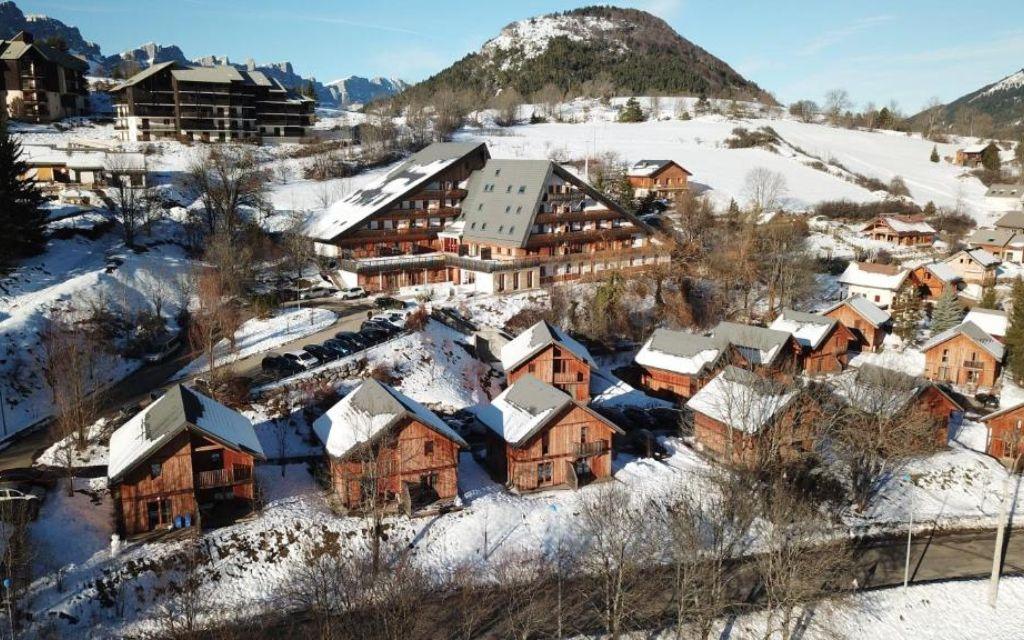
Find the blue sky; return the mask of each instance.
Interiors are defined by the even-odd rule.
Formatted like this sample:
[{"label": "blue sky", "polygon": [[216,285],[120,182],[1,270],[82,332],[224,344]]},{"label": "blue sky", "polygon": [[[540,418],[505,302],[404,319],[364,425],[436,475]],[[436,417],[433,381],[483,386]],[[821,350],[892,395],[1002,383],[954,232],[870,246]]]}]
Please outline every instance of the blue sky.
[{"label": "blue sky", "polygon": [[[679,33],[721,58],[785,102],[805,97],[819,100],[829,88],[845,87],[858,104],[896,100],[905,111],[915,111],[932,95],[947,101],[1024,67],[1024,3],[1020,0],[959,1],[935,0],[858,0],[854,2],[787,0],[637,0],[618,4],[646,9],[668,21]],[[80,27],[85,37],[99,43],[107,55],[150,41],[178,44],[190,58],[208,54],[228,55],[232,60],[291,61],[299,72],[326,81],[352,74],[422,79],[476,49],[512,20],[593,3],[540,0],[501,2],[490,0],[169,0],[18,0],[25,12],[44,13]]]}]

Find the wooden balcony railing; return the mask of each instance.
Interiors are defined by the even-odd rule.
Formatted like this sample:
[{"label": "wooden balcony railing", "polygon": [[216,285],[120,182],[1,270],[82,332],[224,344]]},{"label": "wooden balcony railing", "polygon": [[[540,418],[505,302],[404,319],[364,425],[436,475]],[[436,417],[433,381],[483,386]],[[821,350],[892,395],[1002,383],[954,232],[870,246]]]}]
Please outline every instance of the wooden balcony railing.
[{"label": "wooden balcony railing", "polygon": [[602,454],[610,450],[609,442],[605,440],[598,440],[590,442],[573,444],[573,452],[576,457],[588,457]]},{"label": "wooden balcony railing", "polygon": [[242,466],[229,469],[219,469],[200,472],[195,475],[195,479],[194,486],[199,489],[222,487],[251,481],[253,476],[251,466]]},{"label": "wooden balcony railing", "polygon": [[968,360],[963,362],[963,367],[968,369],[972,369],[981,370],[985,369],[985,362],[979,361]]}]

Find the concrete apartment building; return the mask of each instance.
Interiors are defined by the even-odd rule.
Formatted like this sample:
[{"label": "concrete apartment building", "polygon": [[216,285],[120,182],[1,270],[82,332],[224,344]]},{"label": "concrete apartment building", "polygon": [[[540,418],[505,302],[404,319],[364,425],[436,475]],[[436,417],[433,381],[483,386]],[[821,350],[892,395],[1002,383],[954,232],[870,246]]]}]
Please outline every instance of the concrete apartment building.
[{"label": "concrete apartment building", "polygon": [[0,40],[0,59],[2,63],[3,83],[2,89],[6,114],[13,119],[34,122],[50,122],[73,116],[88,114],[88,90],[84,75],[89,66],[85,61],[35,41],[32,34],[22,31],[9,40]]}]

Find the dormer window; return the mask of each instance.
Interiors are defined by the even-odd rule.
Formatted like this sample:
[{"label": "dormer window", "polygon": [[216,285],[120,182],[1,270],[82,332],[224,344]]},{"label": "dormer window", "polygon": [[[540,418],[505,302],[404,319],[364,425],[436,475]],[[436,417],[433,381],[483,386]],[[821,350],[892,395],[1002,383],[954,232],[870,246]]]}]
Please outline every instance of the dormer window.
[{"label": "dormer window", "polygon": [[520,187],[519,185],[518,193],[523,194],[526,192],[526,187],[525,185],[521,185]]}]

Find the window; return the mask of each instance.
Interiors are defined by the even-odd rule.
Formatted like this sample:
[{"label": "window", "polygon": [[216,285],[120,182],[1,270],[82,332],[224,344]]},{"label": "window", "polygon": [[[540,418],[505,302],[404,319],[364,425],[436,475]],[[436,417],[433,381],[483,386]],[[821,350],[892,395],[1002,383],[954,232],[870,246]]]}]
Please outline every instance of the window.
[{"label": "window", "polygon": [[436,485],[439,477],[437,473],[433,473],[421,474],[420,479],[420,484],[423,486],[432,488],[437,486]]},{"label": "window", "polygon": [[155,479],[161,476],[162,472],[162,463],[152,463],[150,466],[150,472],[151,478]]},{"label": "window", "polygon": [[584,444],[588,442],[588,426],[582,426],[580,430],[580,444]]},{"label": "window", "polygon": [[511,212],[511,207],[509,204],[507,207],[506,205],[505,212],[506,214]]},{"label": "window", "polygon": [[553,372],[557,374],[565,372],[566,364],[565,360],[559,359],[556,358],[553,362]]},{"label": "window", "polygon": [[941,360],[944,364],[948,362],[948,358],[949,350],[947,349],[943,349]]},{"label": "window", "polygon": [[494,175],[497,177],[498,176],[500,176],[501,170],[500,168],[497,168],[495,171]]},{"label": "window", "polygon": [[534,363],[530,363],[527,368],[529,373],[534,373],[536,370],[536,366]]},{"label": "window", "polygon": [[516,210],[516,214],[520,214],[522,211],[522,206],[517,206]]},{"label": "window", "polygon": [[513,185],[508,185],[506,191],[506,193],[511,193],[513,187],[511,186]]},{"label": "window", "polygon": [[504,226],[499,224],[498,233],[502,233],[504,229]]},{"label": "window", "polygon": [[508,231],[510,235],[514,232],[515,226],[513,225],[509,227],[509,231]]},{"label": "window", "polygon": [[518,193],[520,194],[524,194],[526,191],[526,187],[525,185],[521,185],[520,187],[519,185]]},{"label": "window", "polygon": [[480,203],[478,206],[478,211],[482,211],[484,205],[482,204],[484,203]]},{"label": "window", "polygon": [[434,450],[434,440],[427,440],[424,444],[424,456],[433,456]]},{"label": "window", "polygon": [[552,481],[552,470],[553,466],[552,462],[543,462],[537,465],[537,485],[548,484]]},{"label": "window", "polygon": [[550,441],[548,432],[543,432],[541,439],[541,455],[548,455],[550,448]]},{"label": "window", "polygon": [[475,221],[471,223],[471,229],[475,229],[477,224]]}]

